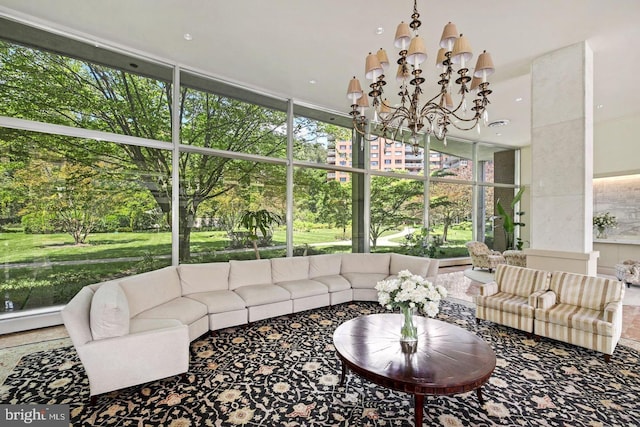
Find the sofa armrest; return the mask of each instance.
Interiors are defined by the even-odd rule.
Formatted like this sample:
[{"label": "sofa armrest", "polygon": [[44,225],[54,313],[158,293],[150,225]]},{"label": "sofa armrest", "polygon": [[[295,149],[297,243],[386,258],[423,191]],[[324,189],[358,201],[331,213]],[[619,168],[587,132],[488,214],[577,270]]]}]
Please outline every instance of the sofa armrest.
[{"label": "sofa armrest", "polygon": [[501,256],[503,256],[501,252],[499,251],[494,250],[490,250],[488,255]]},{"label": "sofa armrest", "polygon": [[546,291],[537,297],[537,308],[544,309],[548,309],[555,305],[557,297],[555,292],[551,291]]},{"label": "sofa armrest", "polygon": [[490,296],[495,294],[498,293],[499,289],[497,284],[494,280],[493,282],[489,282],[480,286],[479,289],[479,294],[482,296]]},{"label": "sofa armrest", "polygon": [[529,295],[528,300],[528,304],[535,309],[536,308],[538,307],[538,298],[548,291],[544,290],[539,290]]},{"label": "sofa armrest", "polygon": [[604,320],[609,323],[613,323],[616,318],[622,309],[622,301],[613,301],[606,304],[604,308]]},{"label": "sofa armrest", "polygon": [[92,341],[76,348],[90,382],[91,396],[130,386],[187,372],[189,365],[189,334],[187,325],[177,325],[172,327]]}]

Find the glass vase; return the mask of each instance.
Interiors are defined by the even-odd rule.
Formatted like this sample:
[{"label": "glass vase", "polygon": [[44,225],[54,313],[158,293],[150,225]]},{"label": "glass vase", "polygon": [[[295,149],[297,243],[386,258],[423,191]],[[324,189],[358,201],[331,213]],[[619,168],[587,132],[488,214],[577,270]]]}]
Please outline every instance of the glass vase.
[{"label": "glass vase", "polygon": [[401,307],[401,310],[403,322],[401,329],[401,335],[400,342],[413,342],[417,341],[417,328],[414,324],[413,319],[415,312],[415,308],[407,307]]},{"label": "glass vase", "polygon": [[597,227],[596,232],[596,238],[601,239],[606,239],[607,237],[606,228],[604,227]]}]

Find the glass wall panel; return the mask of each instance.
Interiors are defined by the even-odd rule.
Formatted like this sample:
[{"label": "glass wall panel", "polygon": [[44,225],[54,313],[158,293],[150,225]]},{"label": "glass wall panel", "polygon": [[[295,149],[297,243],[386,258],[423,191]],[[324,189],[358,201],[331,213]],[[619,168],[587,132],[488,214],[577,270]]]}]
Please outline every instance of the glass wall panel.
[{"label": "glass wall panel", "polygon": [[352,133],[350,129],[298,115],[294,117],[294,147],[293,156],[295,160],[320,164],[335,165],[346,167],[352,167],[352,158],[351,153],[352,143],[351,139]]},{"label": "glass wall panel", "polygon": [[0,115],[87,129],[99,130],[118,134],[135,136],[163,141],[171,141],[170,96],[171,82],[144,77],[130,72],[10,43],[0,41],[0,111]]},{"label": "glass wall panel", "polygon": [[477,240],[486,243],[489,248],[493,249],[496,235],[496,228],[499,224],[499,217],[495,216],[494,201],[495,203],[494,195],[495,191],[494,187],[482,186],[478,190],[479,198],[476,229]]},{"label": "glass wall panel", "polygon": [[393,171],[401,171],[416,175],[423,175],[424,165],[423,157],[424,155],[424,148],[419,148],[417,153],[414,153],[412,145],[397,141],[381,137],[370,143],[370,170]]},{"label": "glass wall panel", "polygon": [[469,181],[473,181],[473,171],[472,150],[473,146],[471,143],[459,141],[449,138],[446,146],[441,142],[433,139],[430,146],[429,161],[430,176]]},{"label": "glass wall panel", "polygon": [[170,161],[159,163],[158,159],[170,159],[170,151],[121,145],[114,143],[0,128],[0,230],[2,234],[2,249],[0,259],[5,273],[0,277],[0,292],[5,300],[4,311],[17,311],[67,303],[82,286],[163,267],[171,263],[171,235],[169,225],[169,207]]},{"label": "glass wall panel", "polygon": [[183,87],[181,91],[181,143],[183,144],[234,152],[282,158],[286,156],[287,139],[286,134],[286,112],[276,110],[208,92],[196,89]]},{"label": "glass wall panel", "polygon": [[[260,258],[268,258],[285,256],[286,234],[285,217],[286,209],[286,183],[284,166],[191,153],[180,153],[180,206],[179,210],[180,226],[180,263],[218,262],[233,259],[256,259],[258,251]],[[266,232],[243,225],[243,217],[247,215],[255,216],[257,212],[266,212],[271,220],[264,223]]]},{"label": "glass wall panel", "polygon": [[352,234],[352,206],[351,202],[352,188],[352,173],[328,170],[297,167],[294,172],[294,199],[293,232],[294,256],[301,256],[314,254],[352,252],[351,238]]},{"label": "glass wall panel", "polygon": [[371,252],[405,252],[408,241],[407,237],[422,227],[424,204],[423,196],[424,181],[415,179],[402,179],[385,176],[372,176],[370,186],[370,223],[369,227]]},{"label": "glass wall panel", "polygon": [[450,257],[469,256],[464,243],[472,240],[472,185],[466,184],[431,182],[430,187],[429,216],[432,241],[436,248],[436,257]]}]

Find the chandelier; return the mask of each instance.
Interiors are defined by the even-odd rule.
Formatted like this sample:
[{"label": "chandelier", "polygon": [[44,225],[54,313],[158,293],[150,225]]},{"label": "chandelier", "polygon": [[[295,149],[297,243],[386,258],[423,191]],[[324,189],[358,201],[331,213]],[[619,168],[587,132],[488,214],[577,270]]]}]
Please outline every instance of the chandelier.
[{"label": "chandelier", "polygon": [[[427,58],[424,40],[417,34],[421,23],[417,9],[417,0],[415,0],[410,25],[402,21],[397,27],[394,46],[400,49],[396,77],[399,88],[400,103],[393,106],[384,96],[385,72],[390,64],[385,50],[381,48],[375,55],[371,53],[366,57],[365,78],[371,81],[368,96],[372,98],[373,114],[371,130],[387,139],[404,141],[403,137],[408,131],[414,154],[418,153],[420,135],[426,134],[429,142],[432,135],[446,145],[447,133],[451,126],[463,131],[468,131],[477,128],[480,133],[480,121],[488,122],[487,106],[491,92],[486,78],[495,71],[490,54],[485,51],[479,55],[472,74],[467,67],[473,55],[467,38],[458,32],[456,26],[450,22],[444,27],[435,66],[442,69],[438,83],[441,91],[425,102],[421,85],[425,82],[421,65]],[[365,110],[369,107],[368,98],[363,92],[358,79],[354,76],[348,84],[347,96],[351,103],[351,112],[354,129],[363,136],[367,135]],[[454,79],[458,102],[454,106],[452,94]],[[475,93],[470,109],[466,99]],[[454,73],[454,63],[457,67],[457,79]]]}]

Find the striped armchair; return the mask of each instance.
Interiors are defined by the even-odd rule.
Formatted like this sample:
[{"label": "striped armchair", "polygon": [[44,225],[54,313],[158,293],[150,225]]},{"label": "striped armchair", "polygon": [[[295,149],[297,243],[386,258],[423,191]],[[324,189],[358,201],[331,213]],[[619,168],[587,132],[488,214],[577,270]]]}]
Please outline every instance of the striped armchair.
[{"label": "striped armchair", "polygon": [[538,306],[535,312],[534,328],[536,335],[558,340],[604,353],[604,358],[608,362],[620,338],[622,329],[622,301],[625,289],[622,283],[616,280],[564,272],[553,272],[549,290],[538,298]]},{"label": "striped armchair", "polygon": [[534,329],[534,313],[538,297],[548,290],[550,273],[545,271],[501,264],[496,268],[495,281],[480,286],[480,294],[475,297],[476,307],[476,322],[478,323],[482,320],[486,320],[531,333]]},{"label": "striped armchair", "polygon": [[488,269],[491,273],[499,264],[505,264],[506,260],[500,252],[489,249],[485,243],[476,241],[471,241],[466,243],[466,246],[470,255],[472,264],[472,269],[478,268],[483,269]]}]

